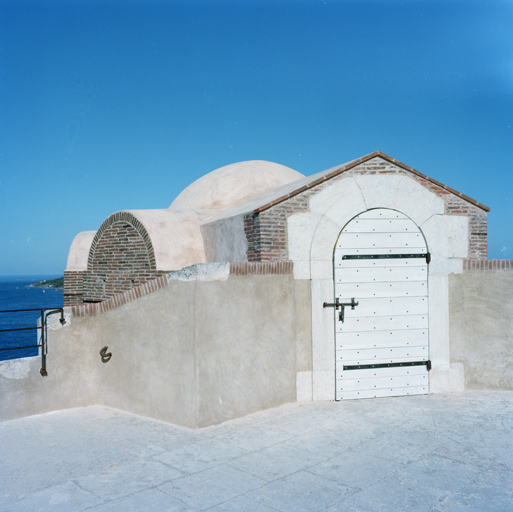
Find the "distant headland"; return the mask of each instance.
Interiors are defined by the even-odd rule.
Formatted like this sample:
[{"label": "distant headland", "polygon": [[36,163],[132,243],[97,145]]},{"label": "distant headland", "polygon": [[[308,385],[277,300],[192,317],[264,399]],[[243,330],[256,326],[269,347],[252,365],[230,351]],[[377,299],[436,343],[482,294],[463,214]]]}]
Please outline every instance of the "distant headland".
[{"label": "distant headland", "polygon": [[44,280],[34,283],[29,286],[33,287],[36,287],[46,289],[63,289],[63,285],[64,277],[54,279]]}]

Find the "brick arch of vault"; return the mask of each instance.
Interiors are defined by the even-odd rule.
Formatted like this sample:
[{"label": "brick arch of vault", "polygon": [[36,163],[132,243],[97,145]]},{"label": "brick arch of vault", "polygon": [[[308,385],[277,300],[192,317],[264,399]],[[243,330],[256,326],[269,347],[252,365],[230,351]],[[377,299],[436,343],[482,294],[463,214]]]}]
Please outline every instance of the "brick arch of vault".
[{"label": "brick arch of vault", "polygon": [[159,277],[165,272],[156,270],[156,262],[155,251],[149,235],[143,224],[130,212],[122,211],[112,215],[103,222],[93,240],[88,256],[87,270],[84,274],[83,283],[83,296],[84,302],[100,302],[106,300],[115,295],[122,293]]},{"label": "brick arch of vault", "polygon": [[140,236],[144,244],[149,262],[150,270],[156,270],[156,261],[154,248],[149,235],[143,224],[131,213],[122,211],[109,216],[102,224],[98,230],[92,242],[89,253],[87,266],[90,271],[93,267],[94,261],[96,253],[96,249],[99,243],[106,232],[112,225],[118,222],[125,222],[131,225]]}]

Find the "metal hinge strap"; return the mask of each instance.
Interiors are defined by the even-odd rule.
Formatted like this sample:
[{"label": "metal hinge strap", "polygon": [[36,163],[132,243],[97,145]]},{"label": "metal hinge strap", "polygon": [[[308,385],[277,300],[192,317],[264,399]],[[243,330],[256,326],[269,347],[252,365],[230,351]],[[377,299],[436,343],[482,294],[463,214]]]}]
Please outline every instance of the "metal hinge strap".
[{"label": "metal hinge strap", "polygon": [[380,254],[358,255],[343,255],[341,260],[353,260],[376,259],[402,259],[421,258],[425,258],[427,263],[430,263],[431,259],[431,256],[429,252],[425,253],[418,254]]},{"label": "metal hinge strap", "polygon": [[426,366],[428,371],[431,370],[431,360],[425,361],[417,361],[407,362],[387,363],[369,364],[357,365],[344,365],[343,370],[375,369],[378,368],[404,367],[413,366]]}]

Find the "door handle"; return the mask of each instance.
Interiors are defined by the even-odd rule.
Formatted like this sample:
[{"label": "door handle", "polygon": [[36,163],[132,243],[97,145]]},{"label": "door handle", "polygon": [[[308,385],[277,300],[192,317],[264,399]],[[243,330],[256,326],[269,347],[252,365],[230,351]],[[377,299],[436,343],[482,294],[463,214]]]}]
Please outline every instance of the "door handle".
[{"label": "door handle", "polygon": [[340,303],[339,298],[335,298],[335,303],[330,303],[324,302],[323,304],[323,308],[330,307],[334,307],[338,311],[340,307],[339,316],[339,321],[344,322],[344,318],[345,306],[350,306],[353,311],[357,305],[358,307],[359,303],[355,301],[355,298],[351,298],[351,302],[349,303]]}]

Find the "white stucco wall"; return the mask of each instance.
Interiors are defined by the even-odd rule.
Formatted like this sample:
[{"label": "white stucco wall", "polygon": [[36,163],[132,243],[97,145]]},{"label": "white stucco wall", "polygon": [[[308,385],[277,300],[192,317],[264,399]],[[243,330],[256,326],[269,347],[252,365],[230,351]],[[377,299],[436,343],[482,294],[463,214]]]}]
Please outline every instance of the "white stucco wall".
[{"label": "white stucco wall", "polygon": [[87,268],[88,257],[92,242],[96,234],[96,231],[85,231],[77,234],[72,243],[69,251],[66,270],[69,271],[79,271],[86,270]]},{"label": "white stucco wall", "polygon": [[206,261],[213,262],[238,261],[238,262],[247,261],[247,250],[248,246],[246,236],[244,230],[244,215],[239,215],[201,225],[201,231],[203,239]]},{"label": "white stucco wall", "polygon": [[[70,318],[65,325],[49,330],[47,366],[48,377],[40,377],[39,370],[41,362],[39,357],[0,362],[0,421],[49,411],[95,404],[103,404],[161,420],[192,427],[203,427],[295,400],[297,357],[303,369],[307,368],[309,323],[305,319],[309,313],[308,287],[294,279],[292,275],[259,275],[249,276],[229,275],[229,263],[199,265],[170,274],[167,286],[95,316]],[[106,345],[113,358],[107,363],[101,363],[99,352]]]},{"label": "white stucco wall", "polygon": [[449,276],[449,291],[451,358],[465,367],[465,389],[480,389],[513,390],[513,271],[483,270],[464,271],[462,274]]}]

